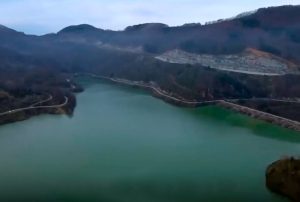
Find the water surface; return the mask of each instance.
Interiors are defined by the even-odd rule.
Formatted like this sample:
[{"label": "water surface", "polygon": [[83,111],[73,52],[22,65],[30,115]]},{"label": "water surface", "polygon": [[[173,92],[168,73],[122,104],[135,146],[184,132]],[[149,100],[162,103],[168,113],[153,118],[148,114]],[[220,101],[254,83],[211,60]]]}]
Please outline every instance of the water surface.
[{"label": "water surface", "polygon": [[22,122],[0,126],[0,201],[65,202],[74,201],[87,202],[91,201],[112,202],[194,202],[205,201],[212,202],[265,201],[279,202],[286,200],[268,192],[264,185],[264,171],[268,164],[284,155],[300,155],[300,134],[237,114],[218,107],[208,107],[196,109],[179,108],[165,103],[139,90],[105,83],[85,80],[83,84],[86,88],[85,92],[78,95],[78,105],[73,117],[44,115]]}]

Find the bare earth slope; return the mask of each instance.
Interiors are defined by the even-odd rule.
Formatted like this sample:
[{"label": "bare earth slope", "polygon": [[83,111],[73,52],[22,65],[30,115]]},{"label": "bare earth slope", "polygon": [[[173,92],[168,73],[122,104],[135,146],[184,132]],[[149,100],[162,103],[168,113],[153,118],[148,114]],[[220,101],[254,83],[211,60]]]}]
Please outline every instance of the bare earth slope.
[{"label": "bare earth slope", "polygon": [[178,49],[170,51],[156,57],[156,59],[166,62],[172,63],[183,64],[192,64],[190,65],[199,64],[216,69],[237,72],[250,74],[263,75],[268,75],[272,76],[277,75],[282,75],[290,73],[297,73],[298,71],[295,64],[292,63],[281,58],[265,52],[250,48],[247,48],[243,53],[237,54],[220,55],[202,54],[195,54],[186,52]]}]

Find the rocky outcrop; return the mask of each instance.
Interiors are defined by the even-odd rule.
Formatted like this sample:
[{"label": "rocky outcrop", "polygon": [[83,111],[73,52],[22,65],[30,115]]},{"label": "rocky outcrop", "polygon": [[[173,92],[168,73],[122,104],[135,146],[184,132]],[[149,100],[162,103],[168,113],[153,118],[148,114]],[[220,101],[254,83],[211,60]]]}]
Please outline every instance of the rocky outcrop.
[{"label": "rocky outcrop", "polygon": [[275,162],[268,167],[266,173],[266,185],[271,191],[287,197],[291,199],[292,201],[299,202],[300,200],[300,159],[291,158],[287,158],[287,159],[280,160]]}]

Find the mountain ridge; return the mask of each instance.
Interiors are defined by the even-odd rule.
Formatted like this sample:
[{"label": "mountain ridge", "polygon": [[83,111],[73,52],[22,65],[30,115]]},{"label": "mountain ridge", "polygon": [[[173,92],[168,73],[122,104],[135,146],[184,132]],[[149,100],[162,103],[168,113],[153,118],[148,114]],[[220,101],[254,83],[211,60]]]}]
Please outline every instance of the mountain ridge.
[{"label": "mountain ridge", "polygon": [[[147,23],[129,27],[122,31],[103,30],[90,25],[84,24],[66,27],[57,33],[40,36],[27,35],[17,32],[10,33],[6,28],[0,29],[0,68],[1,72],[0,87],[5,98],[0,103],[0,112],[6,110],[9,102],[11,106],[19,106],[27,102],[24,95],[29,94],[34,98],[38,94],[42,94],[47,99],[46,91],[56,95],[57,103],[62,103],[65,97],[75,97],[73,93],[77,83],[72,79],[74,74],[83,73],[96,75],[106,78],[116,78],[155,86],[172,97],[199,102],[224,99],[250,99],[254,97],[283,99],[288,98],[293,100],[300,98],[300,75],[293,72],[285,71],[285,66],[279,70],[280,75],[269,74],[279,65],[269,58],[278,58],[296,65],[298,70],[300,65],[300,24],[300,6],[294,7],[280,7],[259,10],[255,13],[240,18],[208,25],[171,27],[160,23]],[[247,62],[247,66],[251,71],[246,72],[224,71],[213,67],[211,63],[183,64],[174,64],[167,61],[160,61],[156,57],[173,50],[178,50],[197,55],[208,55],[223,60],[222,55],[227,55],[225,63],[220,62],[216,65],[229,65],[235,62]],[[262,67],[269,71],[259,75],[250,74],[257,63],[253,63],[253,58],[259,60]],[[293,114],[288,114],[285,118],[297,119],[298,115],[289,110]],[[74,108],[75,99],[68,99],[73,101],[67,109],[70,113]],[[271,17],[284,15],[279,23]],[[275,110],[274,113],[281,113],[286,110],[275,111],[279,109],[275,107],[265,110]],[[252,50],[250,55],[243,56],[244,50]],[[6,100],[12,97],[18,98],[12,101]],[[289,20],[291,16],[297,19]]]}]

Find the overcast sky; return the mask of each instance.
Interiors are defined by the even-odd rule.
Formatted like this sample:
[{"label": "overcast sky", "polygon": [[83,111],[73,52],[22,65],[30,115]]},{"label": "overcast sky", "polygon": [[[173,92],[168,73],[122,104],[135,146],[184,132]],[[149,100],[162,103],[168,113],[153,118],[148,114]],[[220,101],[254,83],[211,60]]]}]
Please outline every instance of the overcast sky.
[{"label": "overcast sky", "polygon": [[161,22],[172,26],[187,23],[199,22],[203,23],[205,22],[234,16],[242,12],[254,10],[261,7],[265,7],[291,4],[295,5],[300,4],[300,0],[213,0],[0,0],[0,24],[4,25],[17,30],[32,34],[42,34],[52,32],[56,32],[66,26],[85,23],[93,25],[97,27],[105,29],[120,30],[130,25],[149,22]]}]

